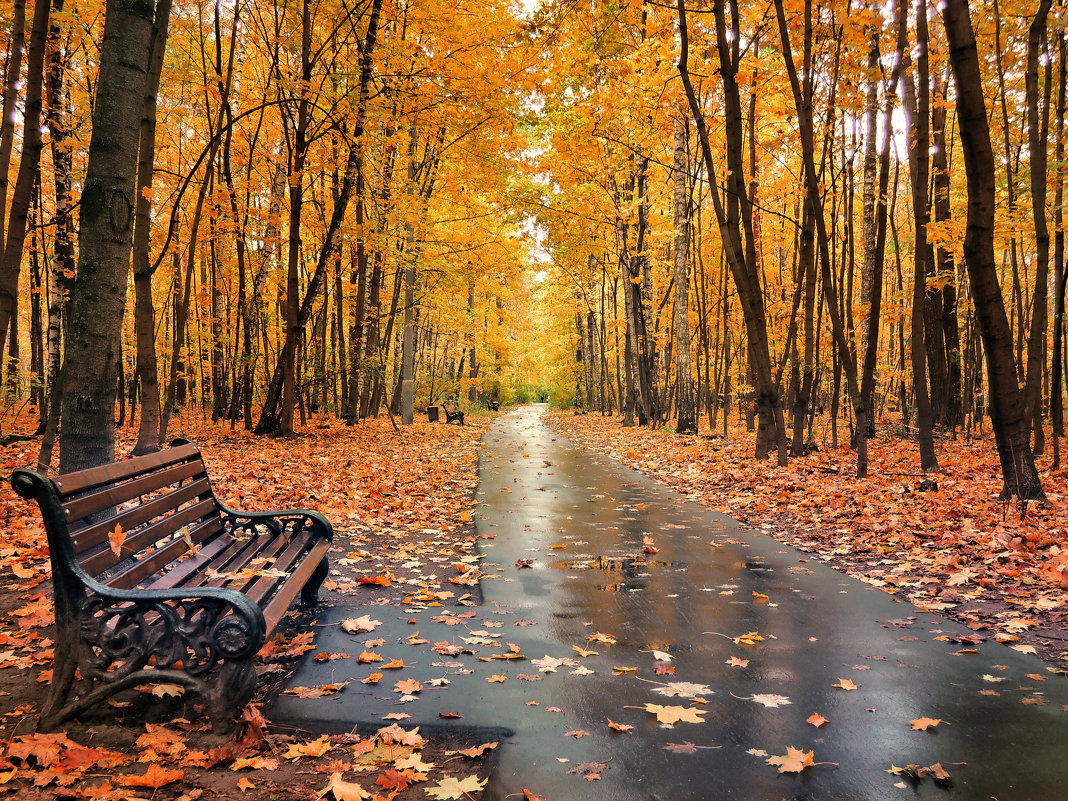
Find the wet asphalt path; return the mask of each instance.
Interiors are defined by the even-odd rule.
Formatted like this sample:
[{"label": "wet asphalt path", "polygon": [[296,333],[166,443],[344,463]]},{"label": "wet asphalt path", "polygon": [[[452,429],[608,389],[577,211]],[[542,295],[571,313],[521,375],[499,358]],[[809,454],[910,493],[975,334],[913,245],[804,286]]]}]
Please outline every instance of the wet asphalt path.
[{"label": "wet asphalt path", "polygon": [[[410,715],[401,726],[459,733],[471,742],[499,741],[486,798],[498,799],[528,789],[553,801],[572,799],[713,799],[846,801],[945,798],[1038,801],[1068,800],[1068,684],[1038,660],[991,641],[976,645],[952,641],[973,633],[950,621],[917,609],[808,559],[804,555],[572,444],[540,422],[543,407],[525,407],[498,419],[484,437],[476,519],[482,549],[483,601],[477,608],[448,607],[450,614],[476,613],[458,622],[441,607],[360,607],[341,604],[322,610],[316,651],[362,651],[365,640],[385,639],[378,652],[406,663],[372,688],[358,682],[379,667],[346,660],[302,663],[290,684],[302,687],[351,680],[340,694],[311,700],[282,695],[269,714],[273,721],[320,731],[373,733],[391,712]],[[938,762],[953,776],[950,788],[888,774],[891,765],[929,765]],[[779,774],[766,757],[786,754],[788,746],[814,752],[817,764],[797,774]],[[367,613],[383,623],[375,632],[355,637],[341,632],[338,621]],[[648,704],[672,707],[701,722],[658,723]],[[401,704],[392,683],[412,677],[425,685],[413,700]],[[447,657],[428,649],[443,640],[467,652]],[[910,719],[942,718],[934,730],[913,731]],[[819,729],[805,721],[815,712],[829,720]],[[516,646],[525,659],[501,659]],[[453,575],[451,565],[433,565],[437,573]],[[608,720],[633,729],[614,732]],[[408,644],[415,629],[424,643]]]}]

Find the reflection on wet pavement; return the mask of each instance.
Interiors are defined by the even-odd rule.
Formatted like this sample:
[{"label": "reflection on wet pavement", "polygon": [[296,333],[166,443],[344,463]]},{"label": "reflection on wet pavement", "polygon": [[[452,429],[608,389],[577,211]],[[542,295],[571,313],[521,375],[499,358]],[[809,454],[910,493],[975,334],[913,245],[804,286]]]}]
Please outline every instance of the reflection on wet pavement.
[{"label": "reflection on wet pavement", "polygon": [[[326,731],[373,731],[391,713],[410,715],[400,723],[427,732],[458,728],[477,738],[501,740],[486,798],[501,798],[528,789],[553,801],[564,799],[873,799],[957,798],[1036,801],[1068,798],[1068,761],[1063,757],[1068,698],[1064,680],[1039,661],[991,641],[973,645],[974,632],[865,586],[642,477],[583,451],[541,423],[541,407],[526,407],[500,418],[484,437],[476,519],[483,555],[482,606],[468,610],[427,606],[365,608],[337,605],[320,615],[319,651],[360,650],[363,639],[382,638],[382,656],[402,658],[406,668],[396,679],[447,680],[402,704],[388,686],[360,686],[373,665],[303,662],[291,684],[308,686],[350,678],[354,683],[339,695],[315,699],[279,698],[270,718]],[[928,766],[939,762],[952,777],[951,787],[886,772],[894,766]],[[767,759],[788,754],[788,747],[813,752],[814,765],[797,774],[780,772]],[[369,611],[383,623],[373,634],[353,639],[333,623]],[[453,657],[430,649],[446,641],[461,651]],[[915,730],[910,720],[941,719],[928,730]],[[816,713],[829,721],[818,728],[807,720]],[[442,712],[459,713],[462,719],[442,720]]]}]

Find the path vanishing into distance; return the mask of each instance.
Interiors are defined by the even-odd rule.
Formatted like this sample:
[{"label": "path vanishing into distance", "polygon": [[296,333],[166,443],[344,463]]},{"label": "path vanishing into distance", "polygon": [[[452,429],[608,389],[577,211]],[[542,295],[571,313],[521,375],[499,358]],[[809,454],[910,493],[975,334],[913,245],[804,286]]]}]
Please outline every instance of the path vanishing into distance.
[{"label": "path vanishing into distance", "polygon": [[[1045,663],[992,641],[975,644],[973,631],[899,601],[673,492],[652,480],[577,447],[541,422],[544,407],[526,406],[499,418],[486,433],[480,463],[476,523],[482,551],[482,602],[473,608],[333,605],[319,614],[317,650],[361,652],[366,641],[385,640],[375,651],[405,663],[372,687],[359,682],[382,668],[352,659],[315,663],[308,654],[290,681],[292,687],[351,681],[341,693],[317,699],[281,695],[269,714],[272,721],[320,732],[375,732],[393,712],[410,715],[399,724],[426,733],[453,734],[471,745],[495,740],[484,797],[498,799],[527,790],[553,801],[576,799],[704,799],[890,801],[920,798],[1013,801],[1059,801],[1068,795],[1068,761],[1065,757],[1068,683]],[[949,774],[951,785],[889,773],[892,767],[936,765]],[[788,755],[790,747],[812,755],[813,766],[782,774],[768,758]],[[335,624],[365,613],[383,622],[374,632],[354,637]],[[403,701],[393,682],[416,678],[424,688]],[[453,657],[430,648],[445,641],[464,650]],[[815,714],[828,720],[817,728],[808,720]]]}]

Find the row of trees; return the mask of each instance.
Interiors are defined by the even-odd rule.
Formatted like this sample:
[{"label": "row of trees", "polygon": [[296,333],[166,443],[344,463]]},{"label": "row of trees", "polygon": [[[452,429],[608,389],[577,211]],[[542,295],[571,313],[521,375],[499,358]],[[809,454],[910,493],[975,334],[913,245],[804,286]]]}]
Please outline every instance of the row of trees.
[{"label": "row of trees", "polygon": [[733,386],[753,405],[757,457],[803,455],[817,412],[828,403],[834,425],[840,404],[849,408],[859,476],[867,472],[867,443],[880,410],[893,403],[916,425],[922,470],[938,469],[934,437],[990,415],[1002,462],[1006,496],[1037,498],[1043,494],[1033,458],[1045,448],[1042,422],[1048,409],[1053,421],[1055,463],[1063,430],[1062,368],[1065,32],[1049,1],[1022,9],[952,0],[937,10],[926,2],[881,4],[804,1],[680,3],[673,7],[647,3],[553,6],[539,18],[555,62],[544,95],[553,184],[542,220],[550,232],[554,283],[575,348],[563,368],[581,406],[623,412],[626,421],[664,425],[672,416],[677,431],[694,431],[700,406],[712,427]]},{"label": "row of trees", "polygon": [[557,396],[636,422],[694,432],[702,412],[714,429],[732,398],[742,398],[756,430],[756,457],[805,453],[819,411],[847,412],[861,476],[867,471],[867,443],[883,410],[894,405],[916,429],[923,470],[937,468],[934,436],[992,418],[1009,495],[1042,496],[1032,454],[1044,451],[1044,415],[1052,416],[1055,465],[1063,426],[1063,218],[1066,35],[1051,2],[1011,9],[1002,1],[855,5],[851,0],[697,3],[544,3],[529,15],[499,0],[304,0],[294,3],[120,0],[65,6],[65,0],[16,0],[1,12],[2,50],[0,333],[7,398],[30,393],[40,414],[43,467],[59,429],[61,471],[113,459],[115,416],[139,425],[138,453],[160,447],[175,412],[192,401],[213,418],[265,433],[292,433],[298,416],[329,412],[356,421],[386,408],[409,423],[417,407],[445,399],[490,400],[553,370]]},{"label": "row of trees", "polygon": [[63,0],[16,0],[0,17],[6,36],[0,174],[3,214],[0,275],[0,341],[6,348],[5,384],[9,402],[28,392],[41,415],[42,469],[49,464],[52,439],[59,428],[61,471],[114,459],[114,416],[140,426],[135,454],[158,449],[177,410],[196,400],[210,417],[264,433],[292,433],[295,417],[326,410],[355,422],[388,407],[410,423],[417,403],[495,397],[509,380],[514,309],[526,255],[508,185],[525,141],[521,130],[525,66],[517,23],[507,6],[490,0],[454,3],[371,0],[305,0],[295,3],[121,0],[72,4]]}]

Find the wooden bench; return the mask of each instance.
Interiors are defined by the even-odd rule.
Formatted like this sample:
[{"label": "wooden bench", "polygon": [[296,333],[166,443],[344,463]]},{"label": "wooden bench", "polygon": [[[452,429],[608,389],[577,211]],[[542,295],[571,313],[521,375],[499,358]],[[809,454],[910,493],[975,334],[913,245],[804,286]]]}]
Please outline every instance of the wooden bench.
[{"label": "wooden bench", "polygon": [[48,731],[125,689],[145,683],[179,684],[202,698],[215,732],[227,733],[256,687],[254,656],[299,594],[304,605],[313,605],[328,570],[327,556],[333,533],[330,523],[319,513],[306,510],[248,513],[230,510],[215,497],[199,449],[180,439],[169,448],[153,454],[51,478],[23,469],[15,470],[10,482],[18,494],[39,504],[47,535],[51,560],[56,626],[54,665],[49,695],[38,726]]}]

